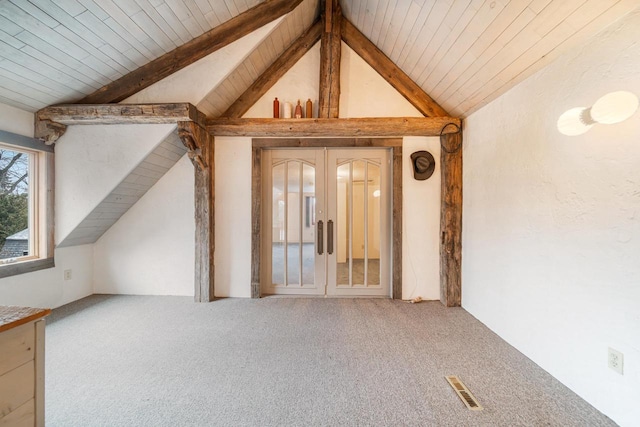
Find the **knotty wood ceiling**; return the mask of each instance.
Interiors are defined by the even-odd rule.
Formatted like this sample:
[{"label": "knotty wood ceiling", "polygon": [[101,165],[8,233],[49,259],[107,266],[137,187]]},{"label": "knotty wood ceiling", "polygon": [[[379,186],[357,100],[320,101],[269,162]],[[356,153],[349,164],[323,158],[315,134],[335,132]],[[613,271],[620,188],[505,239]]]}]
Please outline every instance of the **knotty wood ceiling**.
[{"label": "knotty wood ceiling", "polygon": [[[640,6],[637,0],[342,0],[344,15],[443,107],[452,115],[464,117],[497,97],[565,52]],[[259,0],[3,0],[0,4],[0,102],[30,111],[35,111],[48,105],[78,100],[127,73],[258,4]],[[304,0],[238,68],[203,101],[210,113],[223,111],[241,91],[237,82],[242,80],[246,86],[310,23],[318,12],[318,0]]]}]

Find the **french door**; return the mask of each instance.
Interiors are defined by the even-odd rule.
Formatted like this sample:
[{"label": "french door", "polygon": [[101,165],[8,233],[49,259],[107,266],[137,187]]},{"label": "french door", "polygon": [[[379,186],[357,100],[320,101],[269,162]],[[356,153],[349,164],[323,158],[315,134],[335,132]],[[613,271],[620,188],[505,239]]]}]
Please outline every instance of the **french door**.
[{"label": "french door", "polygon": [[263,217],[261,289],[266,294],[349,296],[390,296],[391,224],[391,157],[389,149],[276,149],[263,151]]}]

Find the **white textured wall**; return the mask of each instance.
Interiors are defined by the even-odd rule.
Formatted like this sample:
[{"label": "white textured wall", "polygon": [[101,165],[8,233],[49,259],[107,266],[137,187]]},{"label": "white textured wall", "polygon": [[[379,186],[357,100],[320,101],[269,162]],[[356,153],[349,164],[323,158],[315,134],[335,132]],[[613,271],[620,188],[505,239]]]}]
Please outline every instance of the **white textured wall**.
[{"label": "white textured wall", "polygon": [[[216,296],[250,297],[251,276],[251,138],[216,138]],[[439,138],[405,138],[403,145],[404,164],[403,173],[403,195],[405,238],[403,245],[403,298],[411,298],[419,295],[426,299],[439,299],[438,235],[439,231],[440,181],[438,168],[432,178],[426,181],[415,181],[412,174],[409,157],[413,151],[425,149],[430,151],[439,162]],[[341,78],[341,116],[348,117],[420,116],[419,112],[412,106],[359,57],[343,43]],[[319,45],[316,45],[246,113],[244,117],[272,117],[272,100],[277,96],[281,101],[303,99],[318,90]]]},{"label": "white textured wall", "polygon": [[[439,271],[439,239],[440,217],[440,142],[438,137],[404,137],[403,142],[403,268],[403,285],[402,290],[403,299],[410,299],[420,296],[424,299],[439,300],[440,296]],[[436,167],[433,174],[428,180],[418,181],[414,179],[410,156],[414,151],[427,150],[435,157]]]},{"label": "white textured wall", "polygon": [[350,48],[342,41],[341,62],[341,87],[339,116],[343,118],[358,117],[422,117],[424,116],[390,85],[372,68]]},{"label": "white textured wall", "polygon": [[281,111],[279,116],[283,117],[283,109],[285,101],[292,103],[292,116],[294,113],[293,109],[299,99],[305,113],[307,99],[311,99],[313,103],[313,117],[317,117],[318,111],[319,78],[320,56],[320,43],[318,42],[287,73],[267,91],[267,93],[247,111],[243,117],[252,118],[269,118],[273,117],[273,102],[275,97],[278,97]]},{"label": "white textured wall", "polygon": [[17,108],[0,103],[0,130],[6,131],[30,137],[33,137],[34,133],[34,114]]},{"label": "white textured wall", "polygon": [[[194,295],[194,171],[190,162],[185,156],[135,205],[110,229],[95,244],[95,270],[94,274],[95,292],[104,293],[177,295]],[[126,103],[185,102],[197,104],[231,72],[269,33],[281,20],[276,20],[218,51],[181,70],[125,100]],[[154,124],[146,133],[134,135],[126,141],[119,139],[123,145],[114,147],[102,140],[97,141],[98,149],[115,156],[125,156],[119,168],[127,169],[131,158],[137,163],[142,159],[128,150],[145,150],[154,148],[149,143],[149,138],[158,143],[162,139],[155,136],[163,127]],[[115,173],[114,181],[121,182],[120,173]],[[131,130],[130,125],[123,130]],[[71,184],[76,186],[89,184]]]},{"label": "white textured wall", "polygon": [[[628,90],[640,96],[640,13],[636,12],[536,74],[468,118],[465,123],[464,150],[463,263],[463,307],[538,364],[622,426],[638,426],[640,408],[636,400],[640,385],[640,112],[624,123],[614,125],[597,125],[584,136],[565,137],[556,130],[556,119],[569,108],[592,105],[599,97],[611,91]],[[607,367],[608,346],[624,353],[624,377]]]},{"label": "white textured wall", "polygon": [[169,295],[194,295],[194,236],[195,232],[194,217],[194,173],[192,165],[186,154],[128,211],[94,244],[94,293]]},{"label": "white textured wall", "polygon": [[176,125],[166,124],[164,125],[83,125],[69,126],[66,132],[57,142],[55,147],[56,161],[56,191],[55,204],[56,212],[66,213],[56,217],[56,243],[60,243],[158,144],[174,129]]},{"label": "white textured wall", "polygon": [[215,235],[215,295],[222,297],[251,297],[251,167],[252,149],[251,138],[241,137],[220,137],[215,139],[216,160],[215,177],[215,222],[216,226]]},{"label": "white textured wall", "polygon": [[[77,247],[56,250],[54,255],[56,267],[35,272],[0,279],[0,305],[16,305],[54,308],[91,294],[93,290],[92,285],[92,260],[93,248],[91,244]],[[0,129],[27,136],[33,136],[33,114],[22,110],[0,104]],[[64,159],[64,154],[56,153],[56,191],[59,191],[58,182],[63,181],[66,170],[59,166],[60,161]],[[55,211],[55,223],[61,223],[66,215],[71,215],[76,207],[72,205],[67,205]],[[63,280],[65,269],[72,269],[72,280]]]}]

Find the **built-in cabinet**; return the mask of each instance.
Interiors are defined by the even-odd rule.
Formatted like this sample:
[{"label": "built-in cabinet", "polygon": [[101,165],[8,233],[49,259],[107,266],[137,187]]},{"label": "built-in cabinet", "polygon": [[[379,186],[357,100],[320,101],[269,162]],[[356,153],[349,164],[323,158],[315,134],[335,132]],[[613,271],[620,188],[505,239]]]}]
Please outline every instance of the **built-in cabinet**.
[{"label": "built-in cabinet", "polygon": [[44,317],[49,314],[51,310],[33,308],[0,306],[0,427],[44,426],[44,364],[45,322]]}]

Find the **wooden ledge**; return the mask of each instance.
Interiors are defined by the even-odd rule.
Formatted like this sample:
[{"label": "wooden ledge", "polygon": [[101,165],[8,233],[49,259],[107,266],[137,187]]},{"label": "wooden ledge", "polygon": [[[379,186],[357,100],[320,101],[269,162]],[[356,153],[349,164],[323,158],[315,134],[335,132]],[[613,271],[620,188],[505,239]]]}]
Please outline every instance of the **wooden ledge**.
[{"label": "wooden ledge", "polygon": [[45,120],[66,125],[87,124],[152,124],[175,123],[182,121],[192,121],[204,126],[205,116],[195,106],[189,103],[168,103],[164,104],[100,104],[96,105],[80,104],[71,104],[51,106],[38,111],[36,115],[37,120]]},{"label": "wooden ledge", "polygon": [[206,116],[190,103],[166,103],[162,104],[99,104],[95,105],[79,104],[71,104],[50,106],[40,110],[36,113],[35,128],[35,137],[43,141],[47,144],[53,144],[64,134],[67,125],[142,124],[172,124],[180,122],[194,122],[204,127]]},{"label": "wooden ledge", "polygon": [[[289,119],[219,118],[207,120],[207,130],[214,136],[242,136],[265,137],[361,137],[439,136],[446,124],[454,124],[461,127],[461,122],[460,118],[444,117],[381,117],[379,118],[341,118]],[[454,126],[449,126],[444,133],[452,133],[456,130]]]}]

